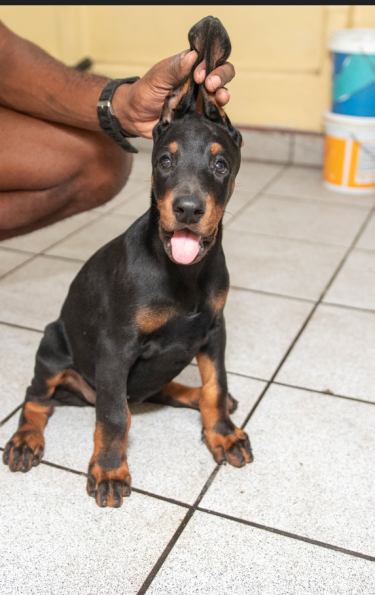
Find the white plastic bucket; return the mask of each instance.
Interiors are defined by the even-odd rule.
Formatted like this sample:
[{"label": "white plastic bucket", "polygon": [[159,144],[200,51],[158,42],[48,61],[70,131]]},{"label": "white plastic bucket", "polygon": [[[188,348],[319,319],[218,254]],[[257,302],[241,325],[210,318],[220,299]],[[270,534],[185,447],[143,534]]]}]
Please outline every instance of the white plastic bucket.
[{"label": "white plastic bucket", "polygon": [[323,178],[325,186],[332,190],[345,193],[358,194],[369,194],[375,192],[375,118],[365,118],[350,116],[345,116],[326,111],[324,116],[325,126],[325,149]]}]

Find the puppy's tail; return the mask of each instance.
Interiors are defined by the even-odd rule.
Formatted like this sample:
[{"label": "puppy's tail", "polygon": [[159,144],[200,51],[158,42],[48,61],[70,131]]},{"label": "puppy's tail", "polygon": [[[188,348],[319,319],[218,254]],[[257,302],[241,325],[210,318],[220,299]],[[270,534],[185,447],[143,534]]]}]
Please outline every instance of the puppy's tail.
[{"label": "puppy's tail", "polygon": [[195,50],[198,54],[198,58],[195,67],[204,60],[206,61],[206,76],[210,74],[213,70],[223,64],[229,58],[231,51],[231,43],[227,32],[220,20],[212,16],[208,16],[201,20],[190,29],[188,36],[191,50]]}]

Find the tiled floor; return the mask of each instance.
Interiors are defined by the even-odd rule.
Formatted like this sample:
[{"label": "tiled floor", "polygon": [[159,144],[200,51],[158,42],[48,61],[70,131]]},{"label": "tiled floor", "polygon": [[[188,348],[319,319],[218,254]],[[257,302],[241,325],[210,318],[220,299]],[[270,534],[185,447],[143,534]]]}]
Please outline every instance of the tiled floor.
[{"label": "tiled floor", "polygon": [[[232,286],[226,308],[227,332],[227,370],[230,390],[241,404],[232,419],[249,432],[256,461],[245,468],[217,467],[200,438],[200,417],[198,412],[149,404],[133,406],[128,455],[135,490],[120,509],[100,509],[86,494],[84,477],[91,454],[95,412],[93,408],[58,408],[46,429],[45,463],[25,475],[11,473],[6,466],[0,465],[0,595],[97,595],[101,594],[204,595],[318,595],[370,595],[375,589],[375,196],[356,197],[333,193],[322,187],[318,168],[243,162],[236,189],[225,215],[225,248]],[[57,317],[68,287],[81,265],[96,249],[126,229],[149,205],[150,154],[145,151],[136,156],[131,181],[112,202],[40,231],[0,243],[0,447],[4,447],[17,425],[17,411],[32,373],[34,355],[45,325]],[[181,375],[182,381],[192,385],[199,383],[198,371],[193,362]]]}]

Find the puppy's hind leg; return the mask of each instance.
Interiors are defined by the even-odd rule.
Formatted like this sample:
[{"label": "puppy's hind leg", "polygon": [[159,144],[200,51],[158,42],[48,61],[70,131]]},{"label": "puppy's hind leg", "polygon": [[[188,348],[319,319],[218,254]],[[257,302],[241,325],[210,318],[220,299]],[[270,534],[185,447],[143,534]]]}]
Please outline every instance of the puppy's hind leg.
[{"label": "puppy's hind leg", "polygon": [[[176,407],[191,408],[199,410],[199,402],[202,396],[202,387],[192,387],[180,384],[174,381],[172,381],[158,393],[147,399],[146,401]],[[234,399],[230,393],[227,394],[228,407],[229,413],[233,413],[237,409],[238,402]]]},{"label": "puppy's hind leg", "polygon": [[19,471],[26,472],[40,463],[43,455],[45,442],[43,432],[49,418],[52,414],[54,404],[52,399],[56,386],[62,383],[65,371],[73,366],[64,324],[60,319],[47,326],[36,355],[36,360],[33,380],[27,390],[19,422],[19,428],[6,445],[3,455],[3,462],[8,465],[11,471]]}]

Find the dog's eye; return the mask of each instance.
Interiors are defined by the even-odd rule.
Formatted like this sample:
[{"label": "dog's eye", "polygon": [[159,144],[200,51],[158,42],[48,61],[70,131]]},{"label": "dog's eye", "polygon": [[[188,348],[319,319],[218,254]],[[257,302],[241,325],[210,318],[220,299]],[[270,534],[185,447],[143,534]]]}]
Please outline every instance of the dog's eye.
[{"label": "dog's eye", "polygon": [[223,174],[227,172],[227,168],[225,163],[222,161],[217,161],[215,165],[215,168],[218,173]]},{"label": "dog's eye", "polygon": [[160,167],[164,169],[166,169],[170,168],[171,164],[171,161],[169,157],[165,156],[164,156],[160,159],[159,163]]}]

